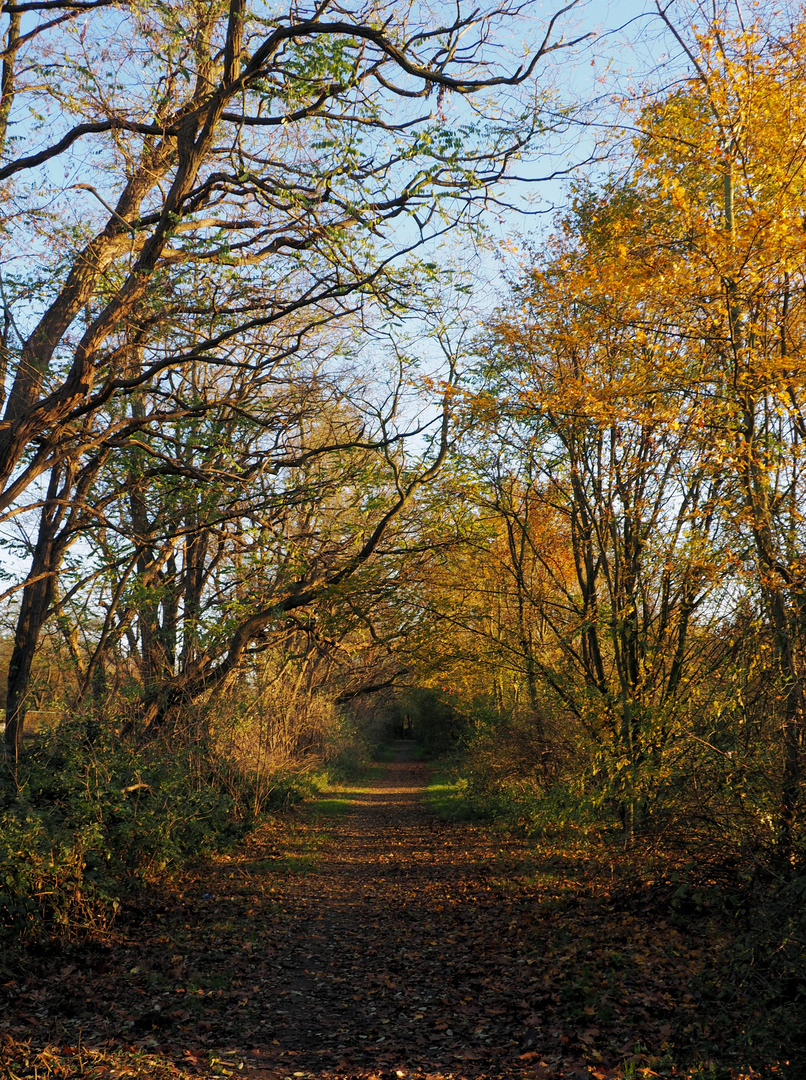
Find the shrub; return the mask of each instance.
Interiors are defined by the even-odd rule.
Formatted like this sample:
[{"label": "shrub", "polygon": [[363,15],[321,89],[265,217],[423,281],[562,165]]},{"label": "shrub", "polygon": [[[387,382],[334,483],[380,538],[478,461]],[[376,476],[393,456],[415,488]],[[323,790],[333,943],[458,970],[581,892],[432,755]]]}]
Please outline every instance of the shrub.
[{"label": "shrub", "polygon": [[215,780],[204,744],[167,747],[153,743],[142,747],[109,737],[87,744],[82,726],[67,722],[26,750],[15,769],[7,769],[0,785],[0,934],[17,946],[53,937],[67,939],[108,924],[118,909],[121,897],[138,885],[232,841],[243,832],[243,823],[234,812],[233,799]]}]

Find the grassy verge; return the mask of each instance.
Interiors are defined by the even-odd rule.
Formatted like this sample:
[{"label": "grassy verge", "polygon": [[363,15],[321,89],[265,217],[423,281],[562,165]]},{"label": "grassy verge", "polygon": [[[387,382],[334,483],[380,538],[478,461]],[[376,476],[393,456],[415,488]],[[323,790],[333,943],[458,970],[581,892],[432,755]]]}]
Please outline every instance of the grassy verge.
[{"label": "grassy verge", "polygon": [[391,745],[383,745],[376,748],[373,753],[373,761],[377,764],[388,764],[394,762],[397,756],[397,748]]},{"label": "grassy verge", "polygon": [[331,795],[324,794],[306,804],[305,813],[308,819],[314,821],[337,818],[344,816],[350,810],[351,802],[346,793],[337,795],[335,793]]},{"label": "grassy verge", "polygon": [[30,1042],[21,1041],[5,1034],[0,1043],[0,1075],[6,1080],[41,1080],[46,1077],[52,1080],[108,1080],[111,1076],[121,1080],[184,1080],[191,1075],[198,1080],[206,1080],[240,1075],[245,1063],[238,1058],[223,1058],[211,1053],[201,1055],[186,1051],[182,1060],[172,1061],[163,1056],[142,1051],[128,1051],[120,1049],[101,1050],[82,1046],[48,1046],[36,1049]]},{"label": "grassy verge", "polygon": [[424,801],[431,811],[444,820],[466,820],[474,817],[472,809],[466,798],[466,781],[444,767],[437,764],[431,768],[429,783],[425,792]]}]

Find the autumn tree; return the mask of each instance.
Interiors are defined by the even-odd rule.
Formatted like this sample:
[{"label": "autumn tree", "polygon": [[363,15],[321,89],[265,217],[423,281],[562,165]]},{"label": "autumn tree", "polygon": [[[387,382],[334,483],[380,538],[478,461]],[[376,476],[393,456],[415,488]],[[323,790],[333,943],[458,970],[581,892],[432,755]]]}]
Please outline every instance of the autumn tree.
[{"label": "autumn tree", "polygon": [[778,685],[783,739],[778,830],[781,852],[790,856],[802,784],[806,594],[803,522],[803,314],[800,283],[804,267],[802,216],[804,169],[803,137],[806,118],[802,106],[806,58],[806,29],[801,17],[785,26],[758,20],[746,25],[737,10],[727,8],[720,18],[711,18],[700,33],[687,37],[667,20],[667,25],[688,58],[692,75],[685,94],[676,94],[647,110],[641,147],[642,187],[667,197],[674,210],[657,239],[676,254],[674,275],[666,282],[670,319],[686,332],[708,395],[707,424],[712,442],[707,466],[727,486],[720,506],[770,632],[775,659],[771,672]]},{"label": "autumn tree", "polygon": [[[2,116],[7,215],[4,226],[5,360],[9,387],[0,436],[1,507],[15,513],[39,479],[59,470],[82,476],[86,457],[153,439],[153,431],[222,408],[223,385],[233,383],[237,409],[245,381],[253,380],[255,401],[275,377],[288,381],[295,356],[328,327],[381,320],[405,310],[419,277],[434,272],[416,253],[448,230],[467,223],[541,130],[543,93],[534,80],[548,54],[567,44],[554,32],[568,5],[549,18],[530,57],[505,68],[495,59],[495,33],[518,14],[505,5],[486,12],[458,12],[448,23],[412,8],[347,10],[337,5],[269,14],[235,0],[229,5],[7,4]],[[371,557],[384,526],[431,472],[434,462],[395,488],[387,508],[341,569],[308,569],[276,603],[305,605],[328,581]],[[278,608],[273,603],[236,626],[222,678]],[[213,400],[200,397],[182,372],[202,366],[221,373],[205,377]],[[51,545],[48,566],[38,566],[29,583],[59,574],[59,549]],[[15,706],[6,729],[11,746],[19,746],[22,714]],[[35,646],[36,618],[19,634],[22,652]],[[74,499],[62,473],[54,488],[61,507]],[[293,470],[286,446],[266,469]],[[272,415],[253,417],[272,438]]]},{"label": "autumn tree", "polygon": [[681,761],[681,740],[698,739],[719,756],[719,731],[735,689],[725,680],[750,606],[772,647],[773,664],[760,635],[755,656],[742,652],[749,671],[765,672],[778,688],[778,713],[783,730],[776,832],[782,853],[791,852],[800,787],[803,732],[803,552],[801,303],[803,146],[803,25],[742,24],[738,11],[700,12],[702,30],[683,32],[666,9],[657,9],[682,51],[689,75],[674,90],[641,99],[629,129],[629,162],[598,186],[577,186],[574,208],[539,255],[528,250],[509,302],[489,325],[476,414],[507,454],[522,446],[521,476],[542,475],[542,499],[567,520],[576,567],[573,581],[555,583],[565,598],[565,618],[558,620],[550,603],[541,606],[566,665],[544,664],[541,674],[565,703],[618,751],[606,771],[616,770],[628,831],[646,768],[670,756]]}]

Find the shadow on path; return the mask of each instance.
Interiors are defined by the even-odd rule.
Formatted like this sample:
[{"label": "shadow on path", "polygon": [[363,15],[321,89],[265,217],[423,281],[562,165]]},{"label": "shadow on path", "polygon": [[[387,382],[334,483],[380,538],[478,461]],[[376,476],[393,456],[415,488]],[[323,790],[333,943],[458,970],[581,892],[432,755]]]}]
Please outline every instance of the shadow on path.
[{"label": "shadow on path", "polygon": [[[397,759],[355,790],[333,793],[350,805],[341,817],[328,813],[328,799],[265,824],[235,856],[225,856],[142,910],[138,921],[123,928],[124,939],[105,949],[85,947],[15,987],[2,1024],[17,1037],[51,1045],[141,1052],[198,1076],[245,1075],[260,1080],[351,1078],[356,1080],[609,1077],[636,1045],[635,1025],[650,992],[644,949],[629,926],[613,940],[624,975],[617,988],[596,990],[596,972],[589,969],[575,999],[577,973],[601,930],[602,905],[599,899],[583,900],[565,854],[556,874],[547,863],[535,877],[535,859],[523,842],[469,824],[438,821],[422,799],[429,772],[401,743]],[[661,1023],[671,984],[683,985],[669,928],[670,951],[653,969],[655,1004]],[[627,987],[636,1004],[629,1020],[619,1021],[608,994],[623,1001]],[[592,1025],[594,991],[602,1014],[614,1015],[612,1031]],[[598,1036],[606,1037],[609,1061],[592,1048]],[[555,922],[559,903],[573,920]],[[128,1075],[109,1069],[92,1077]],[[564,937],[572,924],[576,940]]]},{"label": "shadow on path", "polygon": [[495,1000],[525,962],[518,937],[500,937],[501,894],[489,881],[491,864],[498,853],[481,834],[465,826],[452,826],[435,820],[421,800],[429,772],[424,765],[406,759],[405,743],[397,760],[365,790],[351,793],[351,813],[328,827],[330,838],[313,874],[284,882],[283,901],[289,919],[275,963],[280,977],[272,980],[278,998],[262,1026],[266,1036],[249,1048],[268,1078],[308,1073],[312,1076],[394,1074],[504,1075],[517,1063],[527,1037],[526,1024]]}]

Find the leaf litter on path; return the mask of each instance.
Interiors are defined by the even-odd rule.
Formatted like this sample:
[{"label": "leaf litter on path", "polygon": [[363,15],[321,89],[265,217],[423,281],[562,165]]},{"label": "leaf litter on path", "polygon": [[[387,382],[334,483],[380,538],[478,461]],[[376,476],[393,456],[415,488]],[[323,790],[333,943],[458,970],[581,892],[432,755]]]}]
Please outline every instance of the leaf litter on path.
[{"label": "leaf litter on path", "polygon": [[[354,1078],[358,1080],[536,1080],[687,1075],[672,1064],[674,1047],[689,1044],[701,1029],[695,977],[715,947],[700,931],[687,934],[643,909],[619,906],[577,860],[558,856],[541,867],[527,841],[473,825],[437,820],[420,798],[428,780],[427,767],[402,756],[364,788],[340,795],[351,803],[344,815],[317,815],[314,807],[265,824],[235,856],[223,856],[140,910],[109,945],[84,947],[6,982],[0,1053],[0,1077],[29,1076],[249,1076],[259,1080]],[[81,1072],[73,1048],[82,1046]]]}]

